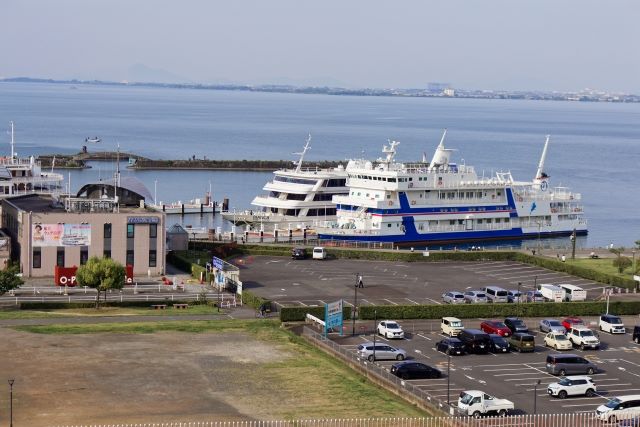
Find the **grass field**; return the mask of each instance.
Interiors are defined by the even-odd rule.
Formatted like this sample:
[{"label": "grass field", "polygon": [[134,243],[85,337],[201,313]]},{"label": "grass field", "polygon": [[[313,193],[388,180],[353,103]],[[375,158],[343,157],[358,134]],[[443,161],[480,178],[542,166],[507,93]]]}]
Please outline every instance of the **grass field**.
[{"label": "grass field", "polygon": [[[357,373],[289,331],[281,328],[278,321],[266,319],[243,320],[191,321],[175,322],[92,324],[28,326],[12,327],[17,331],[35,334],[58,335],[55,341],[65,342],[75,336],[82,340],[93,339],[99,333],[116,340],[120,337],[129,342],[148,341],[154,337],[161,340],[167,337],[184,342],[200,340],[211,335],[210,341],[233,344],[228,339],[239,334],[249,336],[244,340],[250,348],[256,348],[255,356],[244,353],[240,360],[230,360],[217,368],[224,369],[225,383],[236,389],[231,392],[245,397],[246,401],[237,401],[237,408],[250,408],[251,413],[263,419],[356,418],[383,417],[421,417],[429,415],[396,396],[373,384]],[[244,358],[253,359],[257,357],[265,360],[248,362]],[[138,375],[130,365],[130,377]],[[200,393],[204,391],[194,389],[192,393]],[[263,343],[251,345],[251,341]],[[247,387],[251,392],[245,396]],[[175,363],[183,363],[178,358]]]},{"label": "grass field", "polygon": [[[613,258],[597,259],[582,258],[582,259],[577,258],[573,260],[568,258],[566,261],[567,263],[597,271],[603,273],[626,278],[632,278],[632,268],[630,267],[624,270],[622,274],[618,273],[618,269],[613,264]],[[640,260],[636,259],[636,266],[640,265]]]},{"label": "grass field", "polygon": [[226,313],[226,309],[222,309],[218,313],[217,308],[207,305],[195,305],[191,306],[187,309],[175,309],[170,305],[164,310],[155,310],[143,307],[101,307],[100,309],[90,308],[60,309],[32,310],[4,309],[0,309],[0,320],[5,319],[51,318],[62,317],[86,317],[109,316],[162,316],[220,314]]}]

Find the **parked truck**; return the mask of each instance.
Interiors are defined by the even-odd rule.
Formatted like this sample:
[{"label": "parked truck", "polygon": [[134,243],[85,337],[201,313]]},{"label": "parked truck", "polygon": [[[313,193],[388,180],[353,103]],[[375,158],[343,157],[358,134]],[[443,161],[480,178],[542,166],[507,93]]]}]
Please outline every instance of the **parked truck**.
[{"label": "parked truck", "polygon": [[587,291],[577,286],[570,284],[559,284],[558,286],[562,288],[565,292],[564,300],[570,302],[581,301],[585,301],[587,298]]},{"label": "parked truck", "polygon": [[565,297],[565,293],[564,289],[558,286],[551,284],[539,284],[539,290],[546,301],[557,302],[563,302]]},{"label": "parked truck", "polygon": [[478,390],[469,390],[461,392],[458,401],[458,413],[476,418],[486,415],[491,415],[506,416],[508,412],[514,410],[514,402],[504,399],[500,399]]}]

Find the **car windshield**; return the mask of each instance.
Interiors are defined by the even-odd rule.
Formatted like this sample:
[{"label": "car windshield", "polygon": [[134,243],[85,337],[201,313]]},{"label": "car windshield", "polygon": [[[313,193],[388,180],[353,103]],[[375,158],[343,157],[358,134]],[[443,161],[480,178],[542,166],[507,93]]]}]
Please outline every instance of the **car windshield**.
[{"label": "car windshield", "polygon": [[486,298],[486,295],[482,293],[476,293],[475,296],[477,298]]},{"label": "car windshield", "polygon": [[466,405],[470,403],[473,398],[473,396],[469,394],[463,393],[463,396],[462,396],[460,401],[461,403]]},{"label": "car windshield", "polygon": [[525,324],[522,320],[516,319],[511,321],[514,326],[524,327],[525,325]]},{"label": "car windshield", "polygon": [[580,336],[585,337],[590,336],[594,336],[593,332],[590,330],[583,330],[585,331],[580,331]]},{"label": "car windshield", "polygon": [[616,317],[610,317],[608,323],[615,324],[622,324],[622,322],[620,318]]},{"label": "car windshield", "polygon": [[451,323],[450,321],[450,326],[453,327],[462,327],[462,322],[460,321],[452,321]]},{"label": "car windshield", "polygon": [[567,378],[562,378],[558,383],[558,384],[563,386],[567,386],[571,385],[571,380]]},{"label": "car windshield", "polygon": [[387,322],[386,324],[386,328],[389,329],[400,329],[400,327],[397,323],[391,322]]},{"label": "car windshield", "polygon": [[584,322],[582,320],[578,319],[570,319],[568,322],[573,325],[584,325]]},{"label": "car windshield", "polygon": [[506,325],[504,323],[500,322],[496,322],[492,325],[495,327],[500,328],[506,328]]},{"label": "car windshield", "polygon": [[454,294],[453,297],[457,299],[464,299],[464,295],[462,294]]},{"label": "car windshield", "polygon": [[553,338],[557,341],[569,340],[568,339],[565,334],[558,334],[553,336]]},{"label": "car windshield", "polygon": [[492,336],[491,339],[492,339],[494,343],[499,344],[506,344],[506,343],[505,339],[499,336]]},{"label": "car windshield", "polygon": [[530,342],[534,341],[534,337],[530,335],[525,335],[520,339],[524,342]]},{"label": "car windshield", "polygon": [[552,320],[548,322],[549,326],[554,327],[559,327],[563,325],[558,321],[554,320],[553,320]]},{"label": "car windshield", "polygon": [[619,399],[615,398],[613,398],[606,403],[605,406],[609,408],[615,409],[621,402]]}]

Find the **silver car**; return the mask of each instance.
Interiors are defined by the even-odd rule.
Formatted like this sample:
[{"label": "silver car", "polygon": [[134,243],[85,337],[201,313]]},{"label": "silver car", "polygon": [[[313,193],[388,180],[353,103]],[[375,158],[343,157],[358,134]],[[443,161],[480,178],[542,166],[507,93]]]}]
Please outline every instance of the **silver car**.
[{"label": "silver car", "polygon": [[519,303],[524,302],[524,295],[520,292],[516,290],[508,290],[507,294],[507,298],[508,302],[513,303]]},{"label": "silver car", "polygon": [[443,302],[451,304],[455,304],[464,303],[465,301],[464,296],[461,292],[455,291],[451,291],[442,295],[442,298]]},{"label": "silver car", "polygon": [[406,357],[406,350],[396,348],[384,343],[375,343],[375,357],[374,354],[374,342],[365,342],[357,346],[357,354],[358,358],[367,360],[371,362],[375,360],[393,359],[400,361],[404,360]]},{"label": "silver car", "polygon": [[541,332],[559,332],[565,335],[566,330],[560,321],[555,319],[542,319],[539,323],[539,328]]},{"label": "silver car", "polygon": [[467,303],[486,303],[488,302],[487,297],[484,291],[474,290],[470,290],[472,291],[466,291],[464,294],[464,301]]},{"label": "silver car", "polygon": [[525,302],[544,302],[545,300],[541,292],[539,291],[527,291],[524,298],[525,298]]}]

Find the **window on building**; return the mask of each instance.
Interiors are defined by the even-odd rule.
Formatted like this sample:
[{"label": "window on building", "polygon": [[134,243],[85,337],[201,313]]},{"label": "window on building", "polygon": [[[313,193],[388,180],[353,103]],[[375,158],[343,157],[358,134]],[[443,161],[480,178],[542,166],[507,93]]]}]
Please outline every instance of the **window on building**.
[{"label": "window on building", "polygon": [[89,255],[88,252],[88,247],[84,246],[82,246],[80,252],[80,264],[83,265],[87,263]]},{"label": "window on building", "polygon": [[33,257],[32,255],[33,263],[33,268],[41,268],[41,249],[40,247],[36,247],[34,248],[33,249]]},{"label": "window on building", "polygon": [[150,250],[149,253],[149,267],[156,267],[157,263],[157,254],[156,250]]},{"label": "window on building", "polygon": [[127,238],[134,238],[135,234],[135,225],[133,224],[127,224]]},{"label": "window on building", "polygon": [[127,250],[126,255],[126,265],[134,265],[134,251],[132,250]]},{"label": "window on building", "polygon": [[63,247],[58,247],[57,249],[56,264],[57,266],[64,267],[65,263],[65,248]]},{"label": "window on building", "polygon": [[103,253],[103,257],[106,258],[111,258],[111,250],[104,250]]},{"label": "window on building", "polygon": [[104,237],[105,239],[113,237],[112,236],[112,224],[108,223],[105,223],[103,227],[104,231]]},{"label": "window on building", "polygon": [[152,238],[157,238],[157,224],[150,224],[149,227],[149,237]]}]

